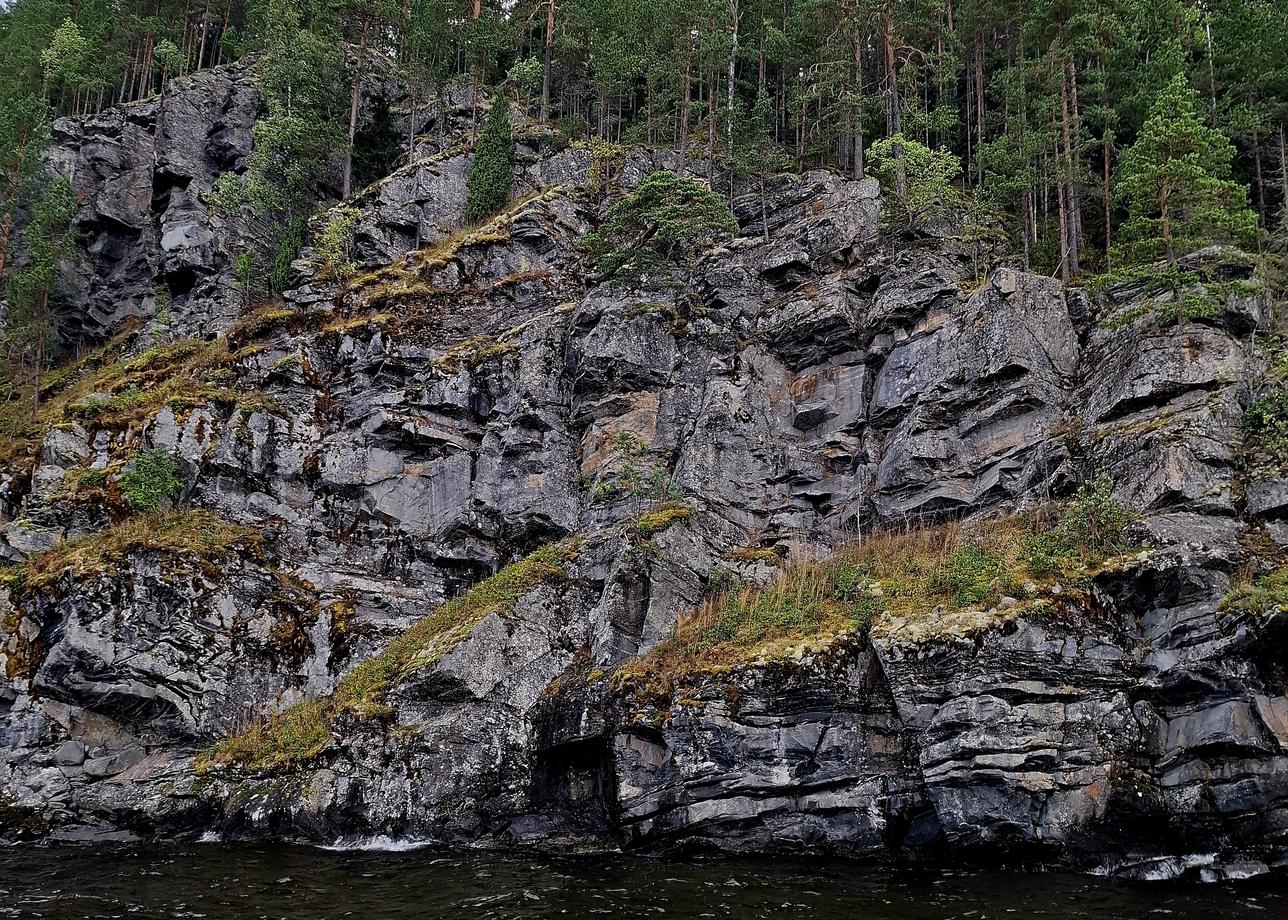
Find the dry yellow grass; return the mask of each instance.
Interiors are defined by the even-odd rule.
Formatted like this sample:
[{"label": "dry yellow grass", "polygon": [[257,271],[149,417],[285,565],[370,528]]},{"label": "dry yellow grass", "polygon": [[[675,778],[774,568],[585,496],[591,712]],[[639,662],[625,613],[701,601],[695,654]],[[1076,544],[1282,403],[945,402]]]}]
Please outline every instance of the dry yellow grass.
[{"label": "dry yellow grass", "polygon": [[365,719],[389,714],[386,699],[390,690],[418,670],[434,663],[467,637],[490,614],[504,612],[541,584],[557,582],[566,577],[566,564],[576,556],[577,542],[567,542],[545,547],[507,567],[435,610],[393,641],[382,653],[361,663],[342,680],[333,695],[302,703],[224,740],[198,758],[198,769],[205,770],[217,764],[235,764],[255,772],[285,767],[314,758],[328,744],[335,719],[345,712]]},{"label": "dry yellow grass", "polygon": [[825,559],[804,561],[785,567],[771,584],[738,587],[719,593],[680,620],[673,635],[641,659],[619,668],[617,684],[667,693],[688,675],[716,673],[759,661],[779,659],[826,648],[840,638],[867,631],[893,641],[916,643],[978,632],[1048,604],[1055,585],[1073,589],[1115,558],[1128,516],[1111,503],[1097,510],[1082,496],[1060,515],[1057,510],[967,524],[949,524],[904,532],[878,533]]},{"label": "dry yellow grass", "polygon": [[166,553],[184,564],[217,562],[233,551],[258,551],[263,539],[259,531],[228,522],[207,510],[192,509],[171,513],[141,515],[100,532],[62,543],[24,565],[10,567],[5,573],[7,582],[28,591],[45,589],[66,575],[83,578],[97,574],[113,574],[115,566],[134,553],[148,551]]}]

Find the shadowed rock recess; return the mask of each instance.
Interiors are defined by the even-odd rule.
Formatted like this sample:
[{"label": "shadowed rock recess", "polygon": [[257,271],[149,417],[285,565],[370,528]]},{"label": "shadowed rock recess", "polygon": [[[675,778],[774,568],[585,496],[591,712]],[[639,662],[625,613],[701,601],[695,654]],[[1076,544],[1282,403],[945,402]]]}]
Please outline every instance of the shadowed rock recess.
[{"label": "shadowed rock recess", "polygon": [[[713,850],[959,859],[995,854],[1150,877],[1251,875],[1288,860],[1288,633],[1273,585],[1288,512],[1288,480],[1244,450],[1243,416],[1270,379],[1269,304],[1238,253],[1211,250],[1190,259],[1220,293],[1218,308],[1178,324],[1142,290],[1082,291],[1012,266],[948,230],[893,237],[881,230],[879,186],[819,171],[770,180],[765,197],[770,243],[762,242],[760,189],[735,196],[741,232],[697,263],[597,282],[578,247],[616,194],[673,162],[671,153],[630,147],[610,164],[521,131],[512,204],[490,224],[461,231],[469,134],[436,128],[419,159],[356,196],[355,275],[343,283],[318,279],[306,249],[284,300],[243,308],[230,265],[258,231],[249,216],[217,217],[208,196],[222,172],[244,170],[257,99],[243,72],[226,67],[175,84],[162,99],[56,125],[52,162],[79,190],[79,259],[71,274],[76,336],[106,344],[48,382],[42,422],[4,450],[0,552],[10,563],[0,600],[0,803],[6,836],[63,840],[216,836],[342,842],[380,836],[462,845],[675,852]],[[1098,474],[1135,516],[1130,549],[1110,563],[1006,597],[875,613],[811,633],[793,621],[750,652],[658,678],[649,657],[720,586],[773,582],[780,571],[891,531],[1057,508]],[[143,458],[171,457],[173,485],[154,511],[135,498]],[[167,324],[117,336],[124,317],[154,318],[163,287]]]}]

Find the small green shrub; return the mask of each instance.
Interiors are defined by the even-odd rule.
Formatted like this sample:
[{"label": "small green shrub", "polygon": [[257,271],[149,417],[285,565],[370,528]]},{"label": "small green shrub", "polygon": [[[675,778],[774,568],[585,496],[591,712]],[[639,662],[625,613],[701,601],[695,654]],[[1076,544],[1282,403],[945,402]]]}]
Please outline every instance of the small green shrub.
[{"label": "small green shrub", "polygon": [[285,290],[289,282],[291,265],[297,256],[305,241],[307,225],[305,220],[301,219],[281,225],[276,240],[276,248],[268,274],[271,291],[279,294]]},{"label": "small green shrub", "polygon": [[466,221],[472,223],[482,221],[500,211],[508,202],[513,183],[513,173],[515,161],[515,147],[506,101],[499,96],[494,102],[478,138],[467,181]]},{"label": "small green shrub", "polygon": [[956,549],[928,573],[927,582],[930,591],[948,596],[957,605],[964,606],[995,602],[1000,596],[1013,592],[1016,586],[1012,570],[1003,556],[992,552],[978,542],[967,542]]},{"label": "small green shrub", "polygon": [[1063,545],[1059,547],[1066,556],[1081,554],[1108,555],[1125,551],[1124,533],[1134,519],[1134,515],[1113,497],[1113,481],[1106,473],[1101,473],[1081,487],[1058,525],[1051,533]]},{"label": "small green shrub", "polygon": [[317,241],[317,270],[319,277],[325,280],[345,281],[356,272],[356,265],[349,256],[352,233],[361,215],[357,208],[342,206],[332,210],[331,215]]},{"label": "small green shrub", "polygon": [[635,191],[611,207],[604,222],[596,232],[586,236],[583,242],[599,271],[605,274],[639,270],[660,260],[691,263],[703,247],[737,232],[738,225],[723,198],[706,185],[668,171],[658,171],[643,179]]},{"label": "small green shrub", "polygon": [[709,571],[704,592],[705,597],[712,597],[723,593],[737,587],[740,583],[737,575],[730,568],[723,566],[715,566]]},{"label": "small green shrub", "polygon": [[1277,385],[1260,395],[1245,413],[1242,424],[1245,452],[1254,465],[1268,466],[1277,470],[1288,468],[1288,386]]},{"label": "small green shrub", "polygon": [[120,484],[122,496],[131,509],[136,512],[150,511],[177,496],[184,486],[184,480],[180,477],[178,466],[174,459],[161,450],[150,450],[136,456],[132,468],[121,475]]},{"label": "small green shrub", "polygon": [[229,217],[235,216],[246,202],[246,193],[239,175],[232,172],[224,172],[218,179],[208,197],[212,210],[220,216]]}]

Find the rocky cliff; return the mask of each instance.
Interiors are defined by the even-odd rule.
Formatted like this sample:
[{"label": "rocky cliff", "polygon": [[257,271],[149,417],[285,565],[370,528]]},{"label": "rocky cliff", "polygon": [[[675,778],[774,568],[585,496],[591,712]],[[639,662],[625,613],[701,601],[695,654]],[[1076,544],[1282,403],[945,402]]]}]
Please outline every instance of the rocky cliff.
[{"label": "rocky cliff", "polygon": [[[0,708],[0,793],[8,836],[64,840],[213,834],[333,842],[383,836],[462,845],[877,854],[956,858],[992,852],[1157,877],[1199,867],[1211,878],[1265,871],[1288,854],[1288,715],[1278,565],[1288,490],[1276,463],[1245,443],[1244,413],[1273,381],[1269,301],[1239,253],[1211,251],[1189,259],[1204,281],[1177,319],[1171,296],[1123,286],[1094,294],[1010,266],[992,244],[966,241],[950,226],[900,236],[883,231],[879,187],[823,172],[778,176],[760,191],[735,196],[740,232],[690,271],[662,266],[634,280],[597,280],[577,246],[614,196],[673,159],[667,151],[563,149],[537,130],[521,135],[513,203],[486,226],[461,229],[469,135],[443,129],[421,156],[356,196],[355,277],[324,281],[304,252],[285,300],[243,308],[230,282],[228,233],[255,235],[245,215],[233,231],[207,205],[220,174],[243,168],[256,102],[245,72],[222,70],[175,85],[162,99],[59,125],[52,160],[80,189],[82,261],[69,268],[80,334],[104,344],[48,379],[41,419],[14,424],[5,450]],[[1006,593],[793,621],[754,647],[663,674],[692,612],[729,583],[770,584],[798,566],[921,527],[984,528],[1053,507],[1100,473],[1135,518],[1123,553]],[[124,316],[154,318],[162,286],[170,323],[115,337]]]}]

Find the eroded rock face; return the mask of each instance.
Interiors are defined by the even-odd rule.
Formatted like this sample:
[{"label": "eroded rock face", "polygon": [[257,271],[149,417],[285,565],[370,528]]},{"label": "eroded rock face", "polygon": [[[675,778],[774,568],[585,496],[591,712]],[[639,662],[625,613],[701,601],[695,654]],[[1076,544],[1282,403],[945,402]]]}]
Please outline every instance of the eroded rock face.
[{"label": "eroded rock face", "polygon": [[130,317],[154,321],[172,332],[184,335],[212,334],[230,324],[243,302],[235,287],[232,262],[242,248],[255,246],[257,228],[250,226],[249,215],[220,214],[209,198],[221,176],[243,172],[251,149],[251,131],[261,103],[247,71],[235,64],[172,81],[160,97],[108,110],[87,119],[61,118],[55,123],[49,158],[54,168],[69,178],[81,203],[74,221],[78,252],[61,282],[70,302],[78,306],[63,334],[72,343],[98,340]]},{"label": "eroded rock face", "polygon": [[[893,241],[881,232],[879,188],[817,171],[768,183],[763,231],[759,189],[734,196],[742,232],[689,268],[661,266],[637,278],[593,279],[577,249],[608,201],[591,172],[628,188],[673,156],[633,149],[607,171],[585,151],[522,141],[513,207],[490,225],[460,232],[469,150],[455,142],[450,120],[421,157],[356,196],[358,280],[344,285],[318,278],[306,249],[280,316],[238,339],[221,366],[221,385],[259,398],[166,403],[140,421],[107,426],[87,416],[49,431],[33,469],[7,469],[0,551],[13,562],[110,523],[112,513],[65,499],[72,470],[117,470],[146,447],[177,457],[186,484],[180,498],[263,535],[266,555],[195,568],[145,554],[87,580],[70,577],[36,600],[14,593],[0,633],[8,677],[0,687],[3,795],[40,815],[52,836],[222,834],[331,841],[378,834],[467,844],[934,854],[995,849],[1149,875],[1163,860],[1212,849],[1269,865],[1282,858],[1288,718],[1279,617],[1218,610],[1233,577],[1284,525],[1283,481],[1265,474],[1245,484],[1234,461],[1240,422],[1262,372],[1252,333],[1265,324],[1265,304],[1238,289],[1211,315],[1174,325],[1142,291],[1119,290],[1103,301],[1009,266],[978,276],[974,255],[948,237]],[[661,695],[612,680],[614,670],[662,642],[723,566],[749,578],[773,577],[765,552],[734,563],[724,554],[743,547],[803,558],[881,529],[1030,509],[1062,495],[1094,469],[1112,473],[1119,498],[1141,511],[1152,554],[1048,611],[947,639],[852,635],[832,645],[701,677]],[[167,285],[184,333],[226,330],[236,309],[228,284],[229,226],[208,210],[206,196],[220,172],[243,164],[256,102],[245,76],[227,69],[197,75],[159,100],[60,125],[55,159],[84,193],[85,260],[72,279],[86,335],[157,310],[152,278]],[[198,777],[192,758],[233,729],[325,693],[435,607],[535,547],[575,535],[581,542],[564,578],[487,615],[441,655],[403,674],[378,720],[341,714],[320,751],[265,775],[225,768]],[[644,537],[632,521],[681,499],[687,512]]]}]

